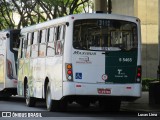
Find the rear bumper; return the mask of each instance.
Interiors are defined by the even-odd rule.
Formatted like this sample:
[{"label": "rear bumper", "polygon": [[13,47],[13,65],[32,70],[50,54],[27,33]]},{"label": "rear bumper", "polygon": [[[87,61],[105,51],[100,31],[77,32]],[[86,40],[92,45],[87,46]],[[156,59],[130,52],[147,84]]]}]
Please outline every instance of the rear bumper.
[{"label": "rear bumper", "polygon": [[[100,96],[104,96],[109,97],[109,96],[118,97],[133,97],[137,98],[141,97],[141,84],[137,83],[133,84],[97,84],[99,85],[95,84],[78,83],[72,82],[63,82],[63,97],[68,96],[98,96],[96,97]],[[103,90],[107,90],[109,92],[99,92],[99,89]]]}]

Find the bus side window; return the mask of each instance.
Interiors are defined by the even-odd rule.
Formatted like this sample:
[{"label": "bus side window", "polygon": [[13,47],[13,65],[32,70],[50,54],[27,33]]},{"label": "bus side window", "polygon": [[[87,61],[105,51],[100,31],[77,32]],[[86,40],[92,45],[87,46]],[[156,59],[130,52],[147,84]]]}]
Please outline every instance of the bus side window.
[{"label": "bus side window", "polygon": [[48,40],[47,51],[47,56],[54,56],[55,54],[55,42],[56,34],[56,30],[55,32],[56,28],[54,27],[50,28],[48,28],[48,32],[47,36]]},{"label": "bus side window", "polygon": [[[13,50],[17,51],[19,47],[20,43],[19,36],[19,34],[15,34],[14,32],[13,37],[13,45],[10,45],[13,47]],[[10,43],[12,44],[12,42]]]},{"label": "bus side window", "polygon": [[34,58],[38,56],[38,31],[35,31],[33,37],[33,44],[31,46],[31,57]]},{"label": "bus side window", "polygon": [[34,36],[33,40],[33,44],[37,44],[38,42],[38,33],[40,32],[36,31],[35,30],[34,34],[33,38]]},{"label": "bus side window", "polygon": [[63,54],[64,44],[65,34],[66,26],[64,25],[60,25],[62,26],[59,26],[57,30],[57,34],[56,47],[56,55],[62,55]]},{"label": "bus side window", "polygon": [[58,26],[54,27],[54,34],[53,32],[54,36],[53,34],[54,38],[53,36],[54,41],[56,41],[58,36]]},{"label": "bus side window", "polygon": [[34,36],[34,32],[32,32],[31,39],[31,46],[33,44]]},{"label": "bus side window", "polygon": [[22,52],[23,54],[23,38],[21,38],[20,43],[19,49],[18,52],[18,59],[22,58],[23,57]]},{"label": "bus side window", "polygon": [[26,38],[23,39],[22,52],[22,57],[24,58],[26,55],[27,43],[28,43],[26,39]]},{"label": "bus side window", "polygon": [[30,45],[31,41],[31,37],[32,33],[27,33],[27,35],[28,45]]},{"label": "bus side window", "polygon": [[47,28],[46,33],[46,43],[50,42],[49,41],[49,36],[50,28]]},{"label": "bus side window", "polygon": [[62,40],[64,41],[65,39],[66,27],[66,25],[64,25],[63,28]]},{"label": "bus side window", "polygon": [[42,57],[46,56],[46,31],[47,31],[45,28],[44,30],[40,30],[39,44],[39,49],[38,56]]},{"label": "bus side window", "polygon": [[32,37],[32,33],[28,33],[27,36],[28,43],[27,46],[26,54],[26,58],[30,58],[31,53],[31,49]]},{"label": "bus side window", "polygon": [[51,42],[54,41],[54,31],[55,31],[54,27],[50,28],[48,30],[48,38],[49,40],[47,41]]},{"label": "bus side window", "polygon": [[39,43],[41,43],[42,35],[42,30],[40,30],[39,33]]},{"label": "bus side window", "polygon": [[27,58],[28,57],[27,54],[28,42],[28,40],[24,40],[24,45],[25,57]]},{"label": "bus side window", "polygon": [[41,30],[41,42],[39,43],[45,43],[46,41],[46,31],[48,30],[45,29],[43,30]]}]

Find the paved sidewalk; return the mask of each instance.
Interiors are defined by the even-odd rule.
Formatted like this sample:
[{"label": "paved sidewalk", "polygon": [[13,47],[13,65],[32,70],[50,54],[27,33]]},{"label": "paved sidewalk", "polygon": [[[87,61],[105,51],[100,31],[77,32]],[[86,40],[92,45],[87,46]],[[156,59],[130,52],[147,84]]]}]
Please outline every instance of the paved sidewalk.
[{"label": "paved sidewalk", "polygon": [[121,106],[122,110],[140,111],[143,112],[160,112],[160,105],[149,105],[149,93],[147,92],[143,92],[142,95],[142,97],[133,102],[126,102],[122,103],[122,108]]}]

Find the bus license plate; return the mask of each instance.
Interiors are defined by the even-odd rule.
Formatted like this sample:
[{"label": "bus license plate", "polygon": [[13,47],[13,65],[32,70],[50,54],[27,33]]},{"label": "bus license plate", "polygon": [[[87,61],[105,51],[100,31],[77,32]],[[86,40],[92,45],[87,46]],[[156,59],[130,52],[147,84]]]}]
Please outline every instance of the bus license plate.
[{"label": "bus license plate", "polygon": [[98,88],[97,90],[98,94],[111,94],[111,89],[107,89],[106,87],[106,89],[102,88]]}]

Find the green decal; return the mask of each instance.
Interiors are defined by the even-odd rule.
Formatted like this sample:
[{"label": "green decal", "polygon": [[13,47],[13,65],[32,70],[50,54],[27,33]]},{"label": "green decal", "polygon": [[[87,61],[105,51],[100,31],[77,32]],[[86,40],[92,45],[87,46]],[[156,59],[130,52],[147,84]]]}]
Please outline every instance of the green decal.
[{"label": "green decal", "polygon": [[106,83],[134,83],[136,78],[137,59],[137,50],[133,51],[115,51],[109,52],[105,54],[105,72],[108,76],[108,80],[107,78]]}]

